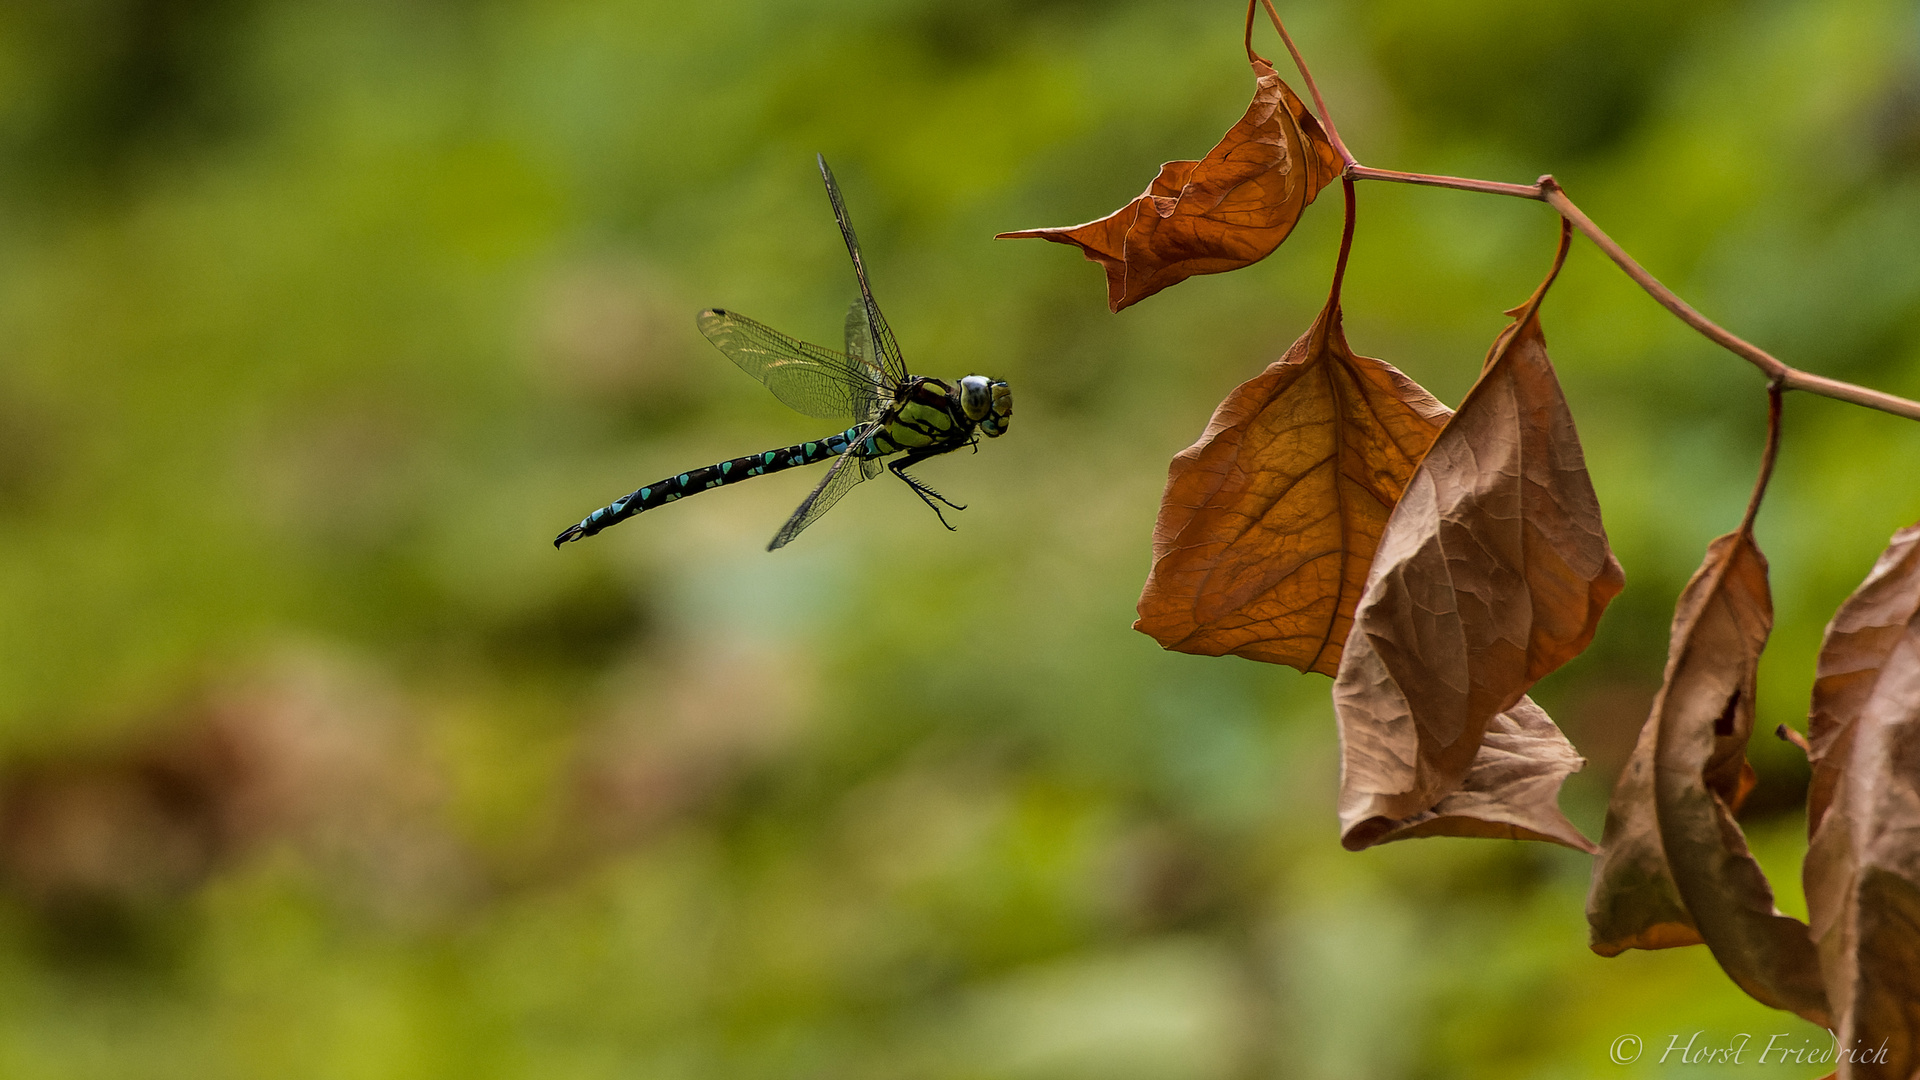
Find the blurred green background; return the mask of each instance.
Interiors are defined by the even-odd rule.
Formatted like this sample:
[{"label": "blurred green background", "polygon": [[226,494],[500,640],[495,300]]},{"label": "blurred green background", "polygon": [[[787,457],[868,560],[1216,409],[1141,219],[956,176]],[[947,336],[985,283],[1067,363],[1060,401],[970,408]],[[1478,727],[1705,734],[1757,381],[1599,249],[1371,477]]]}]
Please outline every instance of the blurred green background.
[{"label": "blurred green background", "polygon": [[[989,239],[997,230],[1084,222],[1136,196],[1162,160],[1201,155],[1246,107],[1237,3],[866,0],[708,5],[607,0],[79,0],[0,5],[0,1076],[11,1078],[1402,1078],[1817,1076],[1813,1066],[1658,1066],[1669,1039],[1818,1041],[1816,1029],[1745,999],[1700,948],[1599,960],[1584,944],[1588,857],[1544,845],[1427,839],[1349,855],[1334,829],[1337,750],[1325,680],[1248,662],[1165,654],[1130,627],[1164,470],[1230,388],[1279,355],[1321,305],[1340,221],[1333,190],[1274,258],[1108,315],[1098,269],[1061,248]],[[1352,148],[1368,165],[1523,181],[1549,170],[1616,238],[1703,310],[1799,367],[1920,395],[1920,13],[1894,0],[1329,0],[1284,6]],[[1760,376],[1685,330],[1581,242],[1543,314],[1628,582],[1591,650],[1536,693],[1590,759],[1565,804],[1590,835],[1660,677],[1672,601],[1710,538],[1737,524],[1765,428]],[[868,484],[786,551],[762,548],[815,476],[788,474],[705,495],[556,553],[555,531],[656,476],[825,433],[737,372],[694,331],[694,312],[720,304],[831,345],[854,287],[812,163],[819,150],[837,167],[885,308],[916,372],[1005,376],[1019,400],[1010,436],[922,472],[968,509],[948,534],[900,484]],[[1535,203],[1365,184],[1346,312],[1349,339],[1457,403],[1491,339],[1550,262],[1556,226]],[[1761,731],[1803,717],[1821,627],[1895,529],[1920,517],[1920,426],[1796,395],[1759,537],[1773,561],[1779,624],[1762,674]],[[1748,830],[1788,909],[1798,912],[1804,764],[1764,733]],[[1649,1048],[1630,1068],[1607,1060],[1623,1033]]]}]

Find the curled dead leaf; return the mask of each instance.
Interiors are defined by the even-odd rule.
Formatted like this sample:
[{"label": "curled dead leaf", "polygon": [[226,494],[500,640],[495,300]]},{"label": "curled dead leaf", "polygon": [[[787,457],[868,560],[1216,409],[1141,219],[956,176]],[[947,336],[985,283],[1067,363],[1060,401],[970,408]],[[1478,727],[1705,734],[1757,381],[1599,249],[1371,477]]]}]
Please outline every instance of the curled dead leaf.
[{"label": "curled dead leaf", "polygon": [[[1690,652],[1719,658],[1737,681],[1715,708],[1713,747],[1700,771],[1701,782],[1736,816],[1757,780],[1745,754],[1753,720],[1757,661],[1773,621],[1764,560],[1749,538],[1740,547],[1737,533],[1716,539],[1676,605],[1667,677],[1612,795],[1588,904],[1591,949],[1606,957],[1631,949],[1662,949],[1703,943],[1668,865],[1658,815],[1656,777],[1661,718],[1666,709],[1677,657]],[[1692,641],[1701,610],[1717,603],[1729,610]],[[1706,595],[1715,589],[1723,590],[1720,598]],[[1740,622],[1744,621],[1747,637],[1741,638]]]},{"label": "curled dead leaf", "polygon": [[1803,871],[1814,940],[1841,1049],[1865,1048],[1872,1058],[1843,1063],[1836,1075],[1842,1078],[1905,1079],[1920,1072],[1920,524],[1897,532],[1865,581],[1834,615],[1821,650],[1810,723],[1814,780],[1808,811],[1813,837]]},{"label": "curled dead leaf", "polygon": [[1557,808],[1558,792],[1566,777],[1580,770],[1586,763],[1554,723],[1530,698],[1525,697],[1489,722],[1480,748],[1461,783],[1429,809],[1399,822],[1368,816],[1342,838],[1352,851],[1395,840],[1427,836],[1464,836],[1553,842],[1590,853],[1597,850]]},{"label": "curled dead leaf", "polygon": [[1654,810],[1654,764],[1658,727],[1650,718],[1642,729],[1631,757],[1617,780],[1603,830],[1600,858],[1597,862],[1587,904],[1591,950],[1602,956],[1613,957],[1629,949],[1655,950],[1701,944],[1702,940],[1669,872]]},{"label": "curled dead leaf", "polygon": [[1265,60],[1248,50],[1257,89],[1247,112],[1203,159],[1166,162],[1144,193],[1113,214],[1082,225],[1006,232],[995,238],[1038,238],[1079,247],[1087,258],[1105,266],[1110,310],[1116,312],[1190,276],[1234,270],[1264,259],[1286,238],[1316,194],[1342,172],[1342,163],[1317,121]]},{"label": "curled dead leaf", "polygon": [[[1564,227],[1554,269],[1495,342],[1480,377],[1414,473],[1383,532],[1333,687],[1343,750],[1341,817],[1343,843],[1353,849],[1441,806],[1476,766],[1490,722],[1516,705],[1532,684],[1586,648],[1606,605],[1621,589],[1624,575],[1610,550],[1574,426],[1545,348],[1538,318],[1539,305],[1564,259],[1570,234]],[[1530,782],[1504,794],[1535,818],[1545,813],[1536,801],[1556,794]]]},{"label": "curled dead leaf", "polygon": [[1209,655],[1231,654],[1333,675],[1382,530],[1393,506],[1450,412],[1420,386],[1383,361],[1355,355],[1344,340],[1337,295],[1280,360],[1227,395],[1198,441],[1173,459],[1154,534],[1154,564],[1139,601],[1137,628],[1172,650]]},{"label": "curled dead leaf", "polygon": [[[1662,852],[1669,881],[1696,931],[1732,980],[1755,999],[1825,1026],[1828,1011],[1817,960],[1805,924],[1776,910],[1771,888],[1733,818],[1754,781],[1745,748],[1753,726],[1757,665],[1773,621],[1766,562],[1745,527],[1715,540],[1677,604],[1666,677],[1647,724],[1652,730],[1652,803],[1633,803],[1645,790],[1616,788],[1589,910],[1622,907],[1614,893],[1626,883],[1612,873],[1616,848],[1643,866],[1652,844]],[[1593,925],[1597,952],[1603,927]]]},{"label": "curled dead leaf", "polygon": [[1588,906],[1592,948],[1606,956],[1631,948],[1655,948],[1704,941],[1729,978],[1757,1000],[1827,1027],[1829,1011],[1817,956],[1805,924],[1776,910],[1770,885],[1747,845],[1734,816],[1755,782],[1745,751],[1753,728],[1758,664],[1774,620],[1765,559],[1753,540],[1752,525],[1771,472],[1778,444],[1780,387],[1770,389],[1769,443],[1745,518],[1737,530],[1715,540],[1676,604],[1665,676],[1631,762],[1614,791]]}]

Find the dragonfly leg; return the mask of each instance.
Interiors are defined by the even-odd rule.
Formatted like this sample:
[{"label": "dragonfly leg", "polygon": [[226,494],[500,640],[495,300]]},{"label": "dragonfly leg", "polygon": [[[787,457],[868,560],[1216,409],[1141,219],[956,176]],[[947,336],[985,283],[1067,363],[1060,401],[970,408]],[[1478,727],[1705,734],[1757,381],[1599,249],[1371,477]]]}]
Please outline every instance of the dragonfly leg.
[{"label": "dragonfly leg", "polygon": [[962,504],[956,504],[905,471],[906,467],[921,459],[910,452],[906,457],[890,463],[888,467],[891,472],[904,482],[934,511],[941,522],[949,531],[957,531],[954,526],[947,522],[938,504],[943,504],[958,511],[967,508]]}]

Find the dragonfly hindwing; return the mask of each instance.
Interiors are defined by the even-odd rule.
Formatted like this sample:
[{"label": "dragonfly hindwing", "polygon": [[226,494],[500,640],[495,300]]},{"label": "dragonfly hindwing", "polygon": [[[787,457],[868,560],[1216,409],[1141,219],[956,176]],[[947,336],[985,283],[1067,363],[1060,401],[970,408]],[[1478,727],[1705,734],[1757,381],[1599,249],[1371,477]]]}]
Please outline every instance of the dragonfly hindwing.
[{"label": "dragonfly hindwing", "polygon": [[700,331],[739,367],[763,383],[781,402],[807,415],[827,419],[847,417],[870,421],[867,414],[875,397],[891,397],[891,392],[875,383],[871,367],[841,353],[793,338],[745,316],[721,309],[702,311],[697,320]]}]

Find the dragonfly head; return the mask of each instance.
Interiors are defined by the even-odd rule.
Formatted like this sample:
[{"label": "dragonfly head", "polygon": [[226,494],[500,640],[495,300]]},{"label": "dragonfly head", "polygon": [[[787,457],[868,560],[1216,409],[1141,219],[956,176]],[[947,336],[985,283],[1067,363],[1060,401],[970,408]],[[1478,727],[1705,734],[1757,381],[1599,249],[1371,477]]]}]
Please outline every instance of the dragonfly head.
[{"label": "dragonfly head", "polygon": [[968,419],[980,425],[989,437],[997,437],[1005,432],[1010,423],[1012,408],[1011,391],[1006,382],[994,380],[982,375],[968,375],[960,380],[959,397],[961,408]]}]

